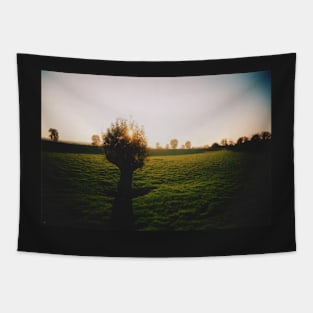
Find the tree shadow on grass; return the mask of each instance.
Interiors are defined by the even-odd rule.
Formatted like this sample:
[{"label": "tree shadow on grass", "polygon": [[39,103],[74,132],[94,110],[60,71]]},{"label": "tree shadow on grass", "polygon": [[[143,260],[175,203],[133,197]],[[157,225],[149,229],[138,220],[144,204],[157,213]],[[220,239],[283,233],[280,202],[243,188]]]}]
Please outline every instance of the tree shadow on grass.
[{"label": "tree shadow on grass", "polygon": [[115,197],[112,207],[111,230],[135,230],[135,219],[133,214],[132,199],[138,197],[143,196],[147,194],[157,187],[146,187],[144,188],[140,188],[132,189],[130,195],[120,194],[116,191],[110,191],[108,195]]}]

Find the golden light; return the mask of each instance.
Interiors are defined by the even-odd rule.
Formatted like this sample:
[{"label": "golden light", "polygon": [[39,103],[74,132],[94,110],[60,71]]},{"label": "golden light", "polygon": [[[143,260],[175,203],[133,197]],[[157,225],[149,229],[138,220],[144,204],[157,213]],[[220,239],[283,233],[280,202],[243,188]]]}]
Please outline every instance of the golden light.
[{"label": "golden light", "polygon": [[128,131],[128,136],[132,138],[133,134],[133,130],[131,129],[129,130]]}]

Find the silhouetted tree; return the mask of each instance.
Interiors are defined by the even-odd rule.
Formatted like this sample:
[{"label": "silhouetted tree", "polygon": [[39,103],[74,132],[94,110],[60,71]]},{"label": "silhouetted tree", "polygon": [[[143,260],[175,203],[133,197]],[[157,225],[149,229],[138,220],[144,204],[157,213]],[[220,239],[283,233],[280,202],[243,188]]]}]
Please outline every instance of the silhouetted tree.
[{"label": "silhouetted tree", "polygon": [[231,146],[230,147],[234,146],[234,141],[232,139],[228,139],[227,142],[227,146]]},{"label": "silhouetted tree", "polygon": [[260,136],[263,141],[266,141],[271,139],[271,133],[267,131],[263,131]]},{"label": "silhouetted tree", "polygon": [[191,142],[190,141],[186,141],[185,144],[186,149],[191,149]]},{"label": "silhouetted tree", "polygon": [[251,137],[250,141],[253,143],[259,143],[261,139],[260,135],[259,134],[255,134]]},{"label": "silhouetted tree", "polygon": [[176,149],[178,145],[178,140],[176,139],[172,139],[170,142],[171,147],[172,149]]},{"label": "silhouetted tree", "polygon": [[225,138],[221,140],[221,146],[226,147],[227,145],[227,138],[226,140]]},{"label": "silhouetted tree", "polygon": [[49,130],[50,134],[49,136],[51,140],[52,141],[57,142],[59,139],[59,134],[57,129],[51,128]]},{"label": "silhouetted tree", "polygon": [[210,150],[218,150],[222,147],[217,143],[215,141],[215,144],[214,142],[210,148]]},{"label": "silhouetted tree", "polygon": [[271,143],[271,133],[267,131],[262,131],[264,132],[253,134],[250,138],[246,137],[241,137],[237,140],[236,144],[229,148],[236,151],[248,151],[253,152],[270,151]]},{"label": "silhouetted tree", "polygon": [[92,145],[95,146],[99,146],[101,142],[100,139],[99,135],[92,135],[91,140],[92,138]]},{"label": "silhouetted tree", "polygon": [[147,142],[143,128],[139,128],[133,121],[129,122],[123,119],[118,119],[111,126],[103,136],[104,148],[105,155],[108,160],[119,168],[120,172],[120,179],[118,185],[118,194],[123,195],[130,195],[132,187],[132,182],[133,172],[144,165],[144,161],[147,155]]},{"label": "silhouetted tree", "polygon": [[241,138],[243,138],[243,143],[245,143],[249,141],[249,138],[245,136]]},{"label": "silhouetted tree", "polygon": [[245,143],[249,141],[248,137],[243,136],[243,137],[238,138],[237,143],[237,145],[240,145]]},{"label": "silhouetted tree", "polygon": [[161,149],[162,148],[159,142],[157,142],[156,145],[156,149]]}]

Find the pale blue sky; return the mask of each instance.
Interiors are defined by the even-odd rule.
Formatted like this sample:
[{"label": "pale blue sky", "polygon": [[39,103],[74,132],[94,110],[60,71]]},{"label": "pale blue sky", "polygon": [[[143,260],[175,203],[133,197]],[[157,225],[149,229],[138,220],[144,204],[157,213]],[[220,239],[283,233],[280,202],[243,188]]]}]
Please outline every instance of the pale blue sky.
[{"label": "pale blue sky", "polygon": [[172,138],[177,138],[180,145],[190,140],[193,146],[201,146],[218,142],[223,138],[236,139],[241,136],[248,136],[261,131],[271,131],[271,75],[268,71],[250,73],[219,75],[172,77],[131,77],[65,73],[46,71],[42,71],[42,121],[41,130],[43,138],[48,138],[48,128],[55,128],[59,130],[60,140],[90,143],[92,134],[101,134],[118,118],[132,119],[144,127],[149,145],[154,148],[157,141],[164,147]]}]

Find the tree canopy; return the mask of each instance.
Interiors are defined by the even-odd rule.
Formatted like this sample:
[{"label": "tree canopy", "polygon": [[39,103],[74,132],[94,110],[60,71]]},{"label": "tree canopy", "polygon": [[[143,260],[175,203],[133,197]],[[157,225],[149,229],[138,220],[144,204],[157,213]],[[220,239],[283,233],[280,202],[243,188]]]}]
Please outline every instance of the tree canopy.
[{"label": "tree canopy", "polygon": [[111,127],[107,129],[107,133],[103,134],[104,150],[106,157],[110,162],[114,164],[121,170],[123,169],[133,171],[140,168],[144,165],[144,161],[147,155],[147,141],[145,135],[144,129],[139,127],[132,121],[128,122],[127,120],[123,119],[117,119],[115,123],[112,123]]},{"label": "tree canopy", "polygon": [[185,148],[187,149],[191,149],[191,142],[190,141],[186,141],[185,144]]},{"label": "tree canopy", "polygon": [[52,141],[57,142],[59,139],[59,134],[57,129],[51,128],[49,130],[50,134],[49,136],[51,140]]},{"label": "tree canopy", "polygon": [[178,145],[178,140],[176,139],[172,139],[170,142],[171,147],[172,149],[176,149]]},{"label": "tree canopy", "polygon": [[101,142],[99,135],[92,135],[91,139],[92,141],[92,145],[97,146],[98,146],[102,143]]}]

